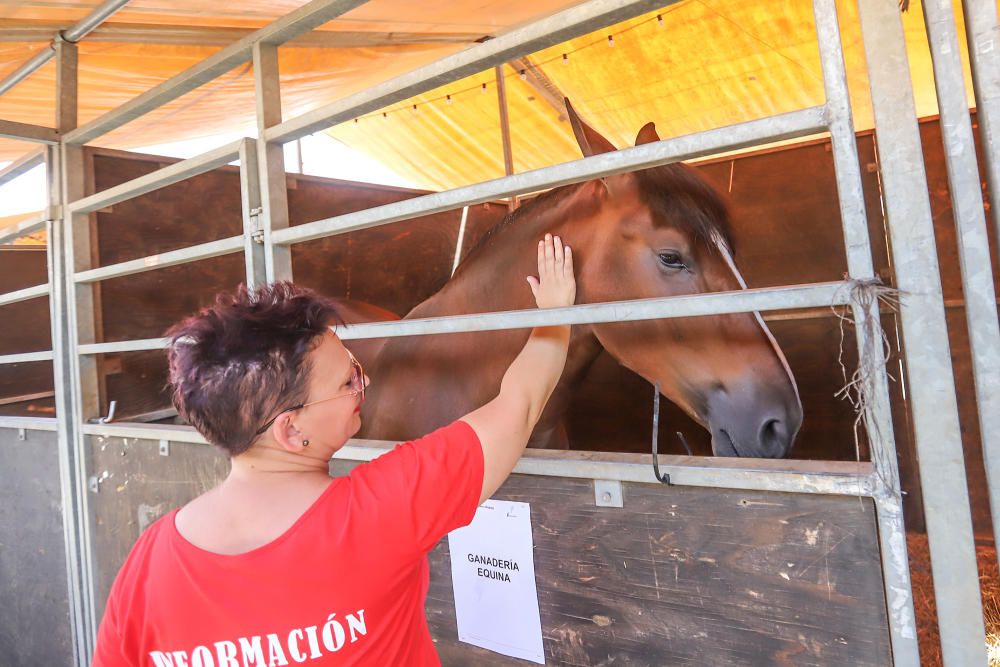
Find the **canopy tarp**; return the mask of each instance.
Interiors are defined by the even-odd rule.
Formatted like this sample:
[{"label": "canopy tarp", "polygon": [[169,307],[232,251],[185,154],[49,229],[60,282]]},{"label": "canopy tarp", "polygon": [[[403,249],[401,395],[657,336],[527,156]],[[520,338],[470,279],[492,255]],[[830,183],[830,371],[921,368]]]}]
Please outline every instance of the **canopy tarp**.
[{"label": "canopy tarp", "polygon": [[[568,123],[562,119],[561,98],[568,95],[583,117],[619,146],[631,145],[640,126],[654,120],[663,139],[823,103],[823,88],[811,0],[685,0],[624,23],[538,52],[504,66],[515,172],[536,168],[579,157]],[[576,3],[568,0],[480,0],[474,2],[374,0],[279,50],[284,118],[290,118],[359,90]],[[199,0],[134,0],[79,44],[79,120],[82,124],[137,96],[244,35],[304,4],[289,0],[222,3]],[[422,187],[438,190],[504,175],[496,75],[492,69],[328,130],[334,137],[384,163]],[[124,149],[254,128],[253,72],[249,63],[94,142],[98,145]],[[97,4],[92,0],[30,1],[0,5],[0,78],[7,75],[48,44],[50,35],[84,17]],[[55,65],[51,63],[0,97],[0,119],[51,126],[55,107]],[[872,118],[856,0],[837,0],[856,127],[871,128]],[[903,16],[919,116],[935,115],[937,108],[921,7],[915,1]],[[0,161],[17,159],[31,148],[23,142],[0,141]],[[961,17],[961,2],[954,0],[955,13]]]}]

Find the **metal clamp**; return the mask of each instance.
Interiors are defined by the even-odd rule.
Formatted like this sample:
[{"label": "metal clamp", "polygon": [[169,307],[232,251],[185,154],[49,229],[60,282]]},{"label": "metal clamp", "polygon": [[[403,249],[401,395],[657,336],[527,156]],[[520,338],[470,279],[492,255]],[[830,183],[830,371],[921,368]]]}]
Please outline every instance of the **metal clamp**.
[{"label": "metal clamp", "polygon": [[251,240],[255,243],[260,244],[264,244],[264,232],[261,223],[261,219],[263,212],[263,207],[254,207],[249,212],[250,225],[251,227],[250,234]]}]

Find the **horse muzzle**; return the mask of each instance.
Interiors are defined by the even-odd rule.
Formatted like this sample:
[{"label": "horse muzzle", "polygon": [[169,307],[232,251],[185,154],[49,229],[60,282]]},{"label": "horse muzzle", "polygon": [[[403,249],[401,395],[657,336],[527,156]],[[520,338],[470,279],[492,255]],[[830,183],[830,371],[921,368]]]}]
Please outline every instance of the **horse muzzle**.
[{"label": "horse muzzle", "polygon": [[767,387],[753,386],[720,387],[712,392],[707,400],[708,418],[712,439],[713,455],[720,456],[760,458],[783,458],[788,456],[802,421],[802,409],[797,396],[786,396],[781,391],[769,391]]}]

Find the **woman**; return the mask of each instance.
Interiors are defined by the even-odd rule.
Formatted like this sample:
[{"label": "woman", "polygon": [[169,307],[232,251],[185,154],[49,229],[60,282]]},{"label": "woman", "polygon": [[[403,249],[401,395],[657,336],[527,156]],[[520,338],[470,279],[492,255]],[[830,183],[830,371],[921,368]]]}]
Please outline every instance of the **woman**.
[{"label": "woman", "polygon": [[[231,472],[220,485],[151,525],[138,540],[114,582],[98,635],[94,666],[142,665],[188,667],[308,664],[439,665],[423,612],[429,577],[426,555],[443,535],[472,521],[477,506],[492,495],[512,471],[565,365],[570,332],[568,326],[536,328],[505,374],[497,397],[454,423],[354,469],[347,478],[330,479],[327,462],[360,428],[360,408],[368,380],[359,364],[327,325],[338,320],[334,308],[320,297],[286,283],[220,297],[215,305],[172,328],[169,351],[172,398],[180,414],[211,442],[231,456]],[[540,308],[572,305],[576,299],[571,250],[549,234],[538,245],[538,276],[527,279]]]}]

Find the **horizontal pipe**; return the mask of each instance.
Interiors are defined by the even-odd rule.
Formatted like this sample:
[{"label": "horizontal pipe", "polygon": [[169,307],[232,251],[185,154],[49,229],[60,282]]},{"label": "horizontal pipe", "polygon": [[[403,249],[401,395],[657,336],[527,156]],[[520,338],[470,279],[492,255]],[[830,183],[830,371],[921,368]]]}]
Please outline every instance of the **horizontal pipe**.
[{"label": "horizontal pipe", "polygon": [[44,361],[53,361],[53,351],[45,351],[26,353],[4,355],[0,355],[0,365],[26,363]]},{"label": "horizontal pipe", "polygon": [[227,164],[238,158],[240,147],[246,139],[241,139],[198,156],[169,165],[151,173],[70,203],[67,207],[71,213],[81,214],[98,210],[168,186]]},{"label": "horizontal pipe", "polygon": [[38,431],[47,431],[56,432],[58,423],[55,417],[50,418],[32,417],[22,417],[0,416],[0,428],[20,429]]},{"label": "horizontal pipe", "polygon": [[768,288],[602,303],[592,303],[563,308],[538,309],[348,325],[335,328],[337,335],[343,340],[486,331],[546,326],[635,321],[716,315],[728,313],[842,305],[850,302],[850,282],[829,282],[802,286]]},{"label": "horizontal pipe", "polygon": [[[660,470],[669,473],[672,485],[871,497],[875,488],[871,464],[867,462],[820,461],[723,458],[661,455],[659,461]],[[660,484],[653,476],[650,455],[622,453],[563,452],[527,450],[512,472],[519,474]],[[83,424],[81,430],[90,436],[127,438],[157,442],[161,440],[194,444],[207,444],[207,440],[190,426],[129,423]],[[336,455],[336,460],[369,461],[392,449],[396,442],[352,439]]]},{"label": "horizontal pipe", "polygon": [[309,31],[361,5],[365,4],[366,0],[313,0],[283,17],[240,40],[128,102],[66,134],[65,141],[71,144],[86,144],[176,99],[242,64],[250,61],[253,45],[259,43],[280,44]]},{"label": "horizontal pipe", "polygon": [[[87,35],[87,44],[102,43],[189,46],[204,46],[227,47],[252,34],[255,30],[248,28],[188,25],[127,23],[117,21],[99,26]],[[392,46],[454,44],[472,44],[482,39],[483,32],[396,32],[329,30],[316,30],[297,37],[285,43],[283,48],[368,48]],[[32,42],[49,41],[65,22],[56,21],[0,19],[0,42]]]},{"label": "horizontal pipe", "polygon": [[127,4],[130,0],[107,0],[93,10],[90,14],[62,33],[62,38],[69,42],[74,43],[79,41],[115,13]]},{"label": "horizontal pipe", "polygon": [[5,184],[24,174],[45,162],[46,147],[36,149],[13,162],[0,170],[0,186]]},{"label": "horizontal pipe", "polygon": [[78,355],[89,355],[158,350],[165,349],[170,339],[164,338],[145,339],[103,343],[82,344],[77,347]]},{"label": "horizontal pipe", "polygon": [[756,120],[607,153],[475,184],[274,231],[271,236],[275,244],[298,243],[336,234],[359,230],[521,194],[698,157],[772,141],[798,137],[825,131],[827,124],[826,107],[819,106],[768,118]]},{"label": "horizontal pipe", "polygon": [[172,251],[76,273],[74,279],[76,283],[89,283],[202,260],[243,251],[244,239],[241,235]]},{"label": "horizontal pipe", "polygon": [[263,137],[267,143],[287,143],[353,118],[505,63],[510,60],[635,17],[654,9],[673,4],[677,0],[590,0],[485,41],[407,73],[277,125],[265,131]]},{"label": "horizontal pipe", "polygon": [[[565,308],[536,309],[350,325],[334,328],[342,340],[489,331],[559,325],[633,321],[714,315],[727,313],[843,305],[850,302],[851,282],[830,282],[809,285],[754,289],[715,293],[579,305]],[[116,353],[164,349],[169,341],[168,337],[81,345],[77,349],[81,355]]]},{"label": "horizontal pipe", "polygon": [[3,306],[49,295],[50,289],[49,284],[43,284],[3,294],[0,294],[0,306]]},{"label": "horizontal pipe", "polygon": [[0,244],[6,243],[20,237],[26,236],[46,227],[46,224],[56,217],[45,213],[42,213],[4,228],[0,229]]}]

